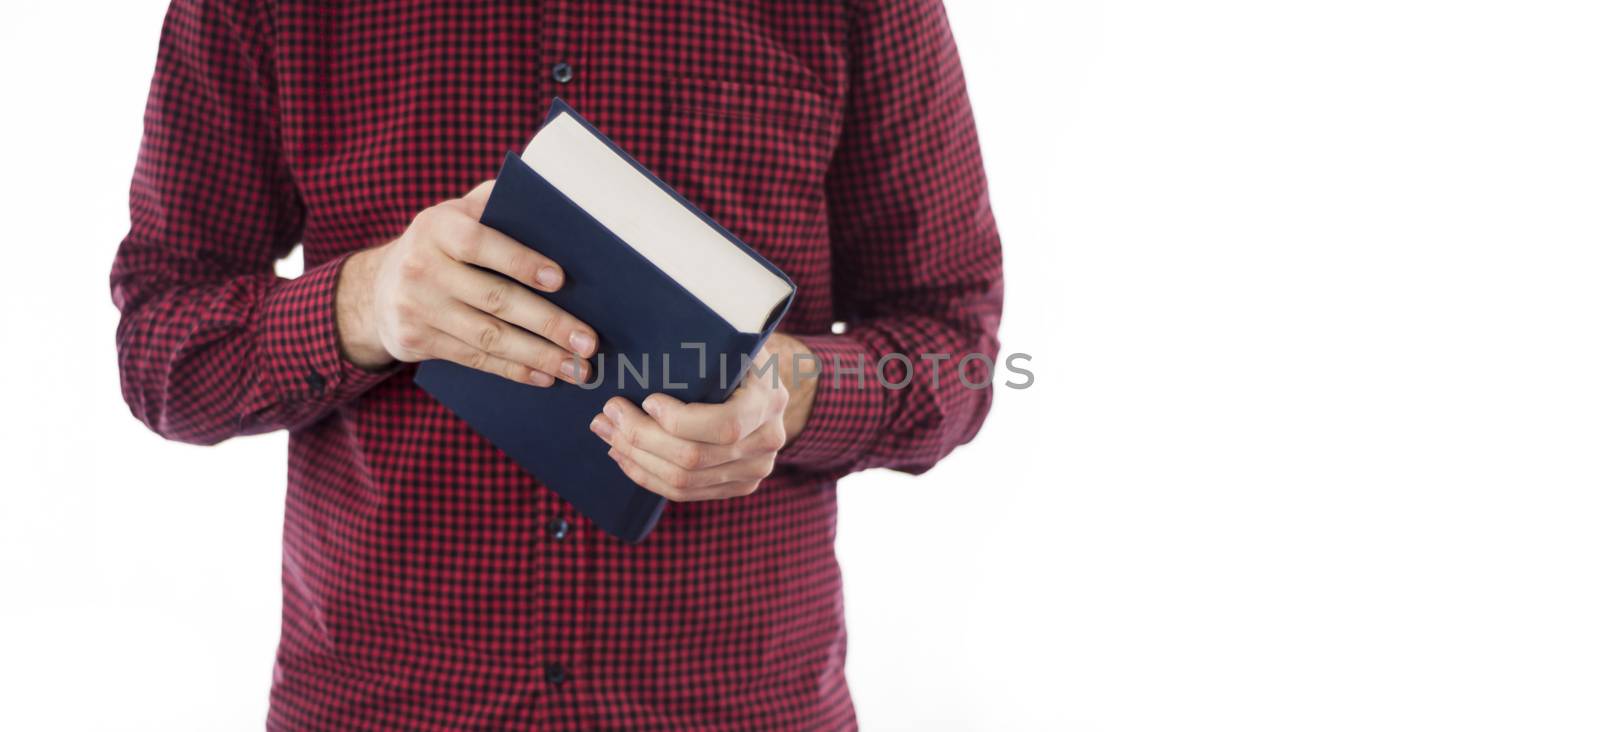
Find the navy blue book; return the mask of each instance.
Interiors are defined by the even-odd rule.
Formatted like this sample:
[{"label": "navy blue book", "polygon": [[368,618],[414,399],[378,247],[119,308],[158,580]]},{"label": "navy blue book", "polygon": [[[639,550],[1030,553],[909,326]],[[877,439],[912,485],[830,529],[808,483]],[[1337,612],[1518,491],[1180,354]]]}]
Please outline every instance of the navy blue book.
[{"label": "navy blue book", "polygon": [[416,372],[416,383],[607,533],[631,544],[644,540],[659,519],[666,500],[635,485],[607,455],[609,448],[587,427],[608,399],[620,395],[638,403],[651,393],[663,392],[688,402],[721,403],[737,386],[747,363],[771,333],[793,300],[794,284],[781,271],[643,167],[559,98],[523,155],[508,152],[480,221],[558,262],[566,273],[561,290],[541,295],[594,328],[599,336],[592,377],[582,386],[557,381],[553,387],[534,387],[444,361],[425,361]]}]

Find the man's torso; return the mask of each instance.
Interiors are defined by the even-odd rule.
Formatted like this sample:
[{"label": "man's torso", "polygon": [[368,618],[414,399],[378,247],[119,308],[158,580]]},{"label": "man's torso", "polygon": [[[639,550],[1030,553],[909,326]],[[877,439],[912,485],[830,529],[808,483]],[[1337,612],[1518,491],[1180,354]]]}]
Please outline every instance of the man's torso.
[{"label": "man's torso", "polygon": [[[843,670],[845,646],[839,576],[832,553],[836,509],[832,484],[780,469],[749,499],[671,505],[647,542],[631,547],[605,536],[417,388],[406,370],[292,438],[284,565],[285,616],[268,726],[284,729],[828,729],[854,726]],[[520,150],[539,125],[552,96],[561,96],[657,174],[792,276],[799,292],[784,329],[799,333],[825,332],[833,318],[828,223],[822,186],[839,133],[848,67],[844,8],[822,2],[397,2],[277,3],[268,12],[282,152],[305,207],[304,247],[307,267],[398,236],[418,211],[492,176],[506,150]]]}]

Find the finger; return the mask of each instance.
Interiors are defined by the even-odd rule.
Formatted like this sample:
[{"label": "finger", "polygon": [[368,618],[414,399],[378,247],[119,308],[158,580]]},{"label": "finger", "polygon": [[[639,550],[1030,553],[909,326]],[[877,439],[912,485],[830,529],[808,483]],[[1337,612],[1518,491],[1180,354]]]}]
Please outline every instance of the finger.
[{"label": "finger", "polygon": [[521,364],[537,371],[574,383],[586,380],[589,369],[587,363],[544,339],[459,302],[452,301],[440,307],[431,319],[432,325],[457,339],[491,355]]},{"label": "finger", "polygon": [[505,275],[529,287],[546,292],[554,292],[560,288],[564,280],[564,273],[559,265],[549,258],[494,229],[478,222],[477,217],[462,209],[452,214],[446,213],[439,216],[432,222],[432,231],[437,238],[437,246],[455,260],[483,267]]},{"label": "finger", "polygon": [[693,470],[713,467],[743,457],[736,446],[727,446],[693,441],[671,435],[654,419],[628,400],[620,397],[609,400],[600,416],[615,434],[601,436],[609,442],[616,440],[656,455],[682,468]]},{"label": "finger", "polygon": [[721,445],[732,445],[743,439],[776,415],[781,414],[785,393],[748,382],[737,390],[729,400],[722,404],[687,403],[665,394],[653,394],[644,401],[644,410],[658,421],[666,431],[675,436],[691,440]]},{"label": "finger", "polygon": [[[623,444],[658,457],[680,468],[691,470],[703,470],[746,458],[777,452],[787,442],[782,420],[770,420],[751,434],[732,446],[719,445],[688,440],[667,433],[655,420],[624,399],[617,398],[615,406],[607,404],[606,413],[598,415],[591,428],[611,445]],[[608,418],[607,413],[615,413],[618,419]]]},{"label": "finger", "polygon": [[[660,479],[663,483],[681,491],[694,492],[714,486],[741,481],[759,481],[771,472],[776,453],[770,453],[733,461],[714,467],[696,470],[686,469],[658,456],[642,450],[625,441],[611,442],[612,448]],[[606,420],[602,414],[597,420]]]},{"label": "finger", "polygon": [[749,495],[759,488],[759,480],[731,482],[694,490],[681,490],[673,487],[616,449],[612,449],[608,454],[619,466],[629,478],[642,487],[675,502],[718,500]]},{"label": "finger", "polygon": [[480,218],[495,185],[495,181],[491,179],[480,183],[458,201],[463,205],[465,211],[474,219]]},{"label": "finger", "polygon": [[745,457],[763,455],[774,455],[787,444],[787,435],[784,423],[780,417],[768,421],[754,432],[735,445],[734,450],[741,458]]},{"label": "finger", "polygon": [[554,380],[549,374],[531,369],[524,365],[483,351],[442,331],[434,330],[429,337],[428,350],[435,357],[454,362],[470,368],[501,376],[510,380],[542,387],[553,386]]},{"label": "finger", "polygon": [[461,302],[544,338],[560,347],[585,358],[594,354],[598,338],[589,326],[542,297],[499,275],[465,267],[452,267],[440,275],[443,288]]},{"label": "finger", "polygon": [[[589,428],[604,442],[676,487],[696,487],[747,479],[760,479],[771,473],[778,449],[749,449],[748,457],[733,457],[733,451],[742,451],[740,447],[708,446],[729,458],[703,468],[687,465],[639,447],[636,432],[658,432],[659,426],[642,412],[621,418],[627,428],[618,427],[618,422],[601,413],[589,422]],[[605,411],[615,415],[620,410],[608,404]],[[748,441],[755,442],[755,434]],[[761,440],[769,445],[772,440]],[[782,433],[782,424],[777,429]]]},{"label": "finger", "polygon": [[673,487],[667,484],[658,477],[646,470],[614,448],[607,453],[633,482],[643,488],[675,502],[681,502],[691,500],[690,495],[686,492]]}]

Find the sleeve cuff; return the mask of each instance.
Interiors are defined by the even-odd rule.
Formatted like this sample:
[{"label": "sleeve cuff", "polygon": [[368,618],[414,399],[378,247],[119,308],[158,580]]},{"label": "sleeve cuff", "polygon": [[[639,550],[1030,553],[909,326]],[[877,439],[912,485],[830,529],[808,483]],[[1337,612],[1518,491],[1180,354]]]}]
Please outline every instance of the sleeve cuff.
[{"label": "sleeve cuff", "polygon": [[349,253],[304,272],[299,278],[280,282],[267,297],[264,308],[262,354],[266,377],[277,390],[281,400],[320,403],[331,406],[353,399],[387,378],[398,369],[398,364],[380,371],[368,371],[349,361],[340,349],[335,298],[341,269]]},{"label": "sleeve cuff", "polygon": [[816,388],[811,412],[800,432],[778,456],[780,464],[809,471],[848,473],[858,463],[884,425],[887,412],[886,389],[881,385],[876,363],[867,347],[847,336],[837,335],[796,335],[816,357],[815,363],[803,358],[796,363],[795,378],[816,378]]}]

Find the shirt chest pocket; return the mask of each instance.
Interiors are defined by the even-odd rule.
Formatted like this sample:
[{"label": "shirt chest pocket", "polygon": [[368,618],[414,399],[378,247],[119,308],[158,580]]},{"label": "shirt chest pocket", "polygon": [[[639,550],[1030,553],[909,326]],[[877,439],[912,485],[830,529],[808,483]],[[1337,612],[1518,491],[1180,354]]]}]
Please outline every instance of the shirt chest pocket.
[{"label": "shirt chest pocket", "polygon": [[783,267],[821,246],[826,248],[827,228],[823,186],[837,138],[839,110],[834,100],[802,89],[679,76],[667,82],[661,133],[670,151],[657,162],[658,174],[719,222]]}]

